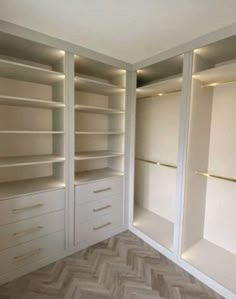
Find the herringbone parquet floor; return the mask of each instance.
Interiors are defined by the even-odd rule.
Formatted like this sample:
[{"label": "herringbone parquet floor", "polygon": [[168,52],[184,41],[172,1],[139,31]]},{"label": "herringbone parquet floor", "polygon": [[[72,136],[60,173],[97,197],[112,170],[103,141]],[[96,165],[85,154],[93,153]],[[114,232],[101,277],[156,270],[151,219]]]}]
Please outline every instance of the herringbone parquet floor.
[{"label": "herringbone parquet floor", "polygon": [[162,255],[150,247],[130,232],[124,232],[106,241],[100,243],[61,260],[48,266],[0,287],[0,299],[7,299],[71,299],[159,299],[222,299],[222,298],[167,259]]}]

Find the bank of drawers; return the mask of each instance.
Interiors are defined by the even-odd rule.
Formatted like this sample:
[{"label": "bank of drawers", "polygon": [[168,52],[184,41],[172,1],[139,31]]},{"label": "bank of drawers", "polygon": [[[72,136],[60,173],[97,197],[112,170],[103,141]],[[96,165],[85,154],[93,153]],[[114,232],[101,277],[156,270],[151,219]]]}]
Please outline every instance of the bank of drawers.
[{"label": "bank of drawers", "polygon": [[[27,263],[30,263],[50,255],[55,251],[63,250],[64,246],[64,189],[63,189],[39,193],[1,201],[0,202],[0,264],[5,273],[11,271]],[[0,271],[0,275],[4,273]]]},{"label": "bank of drawers", "polygon": [[92,240],[97,241],[101,240],[105,237],[107,232],[120,226],[123,224],[123,178],[115,178],[83,185],[76,187],[75,194],[75,243],[84,243]]},{"label": "bank of drawers", "polygon": [[36,239],[14,247],[3,250],[0,254],[0,275],[4,275],[7,272],[13,271],[22,266],[32,263],[49,256],[53,256],[57,250],[58,251],[63,250],[64,246],[64,231],[58,231],[60,232],[53,233],[49,235]]}]

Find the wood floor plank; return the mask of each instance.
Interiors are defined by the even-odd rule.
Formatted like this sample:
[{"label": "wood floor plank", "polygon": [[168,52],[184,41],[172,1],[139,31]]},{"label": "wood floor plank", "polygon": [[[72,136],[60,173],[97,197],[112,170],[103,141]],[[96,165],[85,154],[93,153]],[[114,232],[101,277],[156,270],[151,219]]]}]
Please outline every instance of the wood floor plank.
[{"label": "wood floor plank", "polygon": [[222,299],[222,297],[215,293],[200,282],[145,243],[136,236],[130,232],[126,231],[105,241],[90,247],[75,254],[11,282],[0,287],[0,299],[91,299],[200,299]]}]

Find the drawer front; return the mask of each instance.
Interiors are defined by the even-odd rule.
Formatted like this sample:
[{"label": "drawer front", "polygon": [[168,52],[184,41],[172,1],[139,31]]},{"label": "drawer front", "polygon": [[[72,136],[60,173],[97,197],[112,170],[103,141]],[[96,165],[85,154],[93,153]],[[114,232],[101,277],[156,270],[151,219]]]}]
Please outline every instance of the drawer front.
[{"label": "drawer front", "polygon": [[112,211],[108,214],[102,215],[97,216],[90,220],[82,223],[80,222],[79,217],[76,217],[75,222],[75,242],[78,243],[87,242],[92,240],[96,241],[100,241],[108,231],[120,226],[123,225],[123,205],[119,204],[116,209],[112,207]]},{"label": "drawer front", "polygon": [[55,251],[60,251],[64,249],[64,230],[56,233],[34,240],[12,248],[1,251],[0,256],[0,276],[8,272],[16,270],[18,268],[37,261],[44,258],[54,255]]},{"label": "drawer front", "polygon": [[122,195],[117,195],[109,197],[103,199],[95,200],[91,202],[79,204],[76,204],[75,210],[75,214],[77,219],[77,223],[82,223],[87,221],[92,220],[96,217],[112,213],[114,209],[115,210],[118,211],[123,205],[123,199]]},{"label": "drawer front", "polygon": [[64,209],[64,189],[59,189],[61,190],[57,190],[49,192],[45,192],[16,198],[0,201],[0,225],[11,223],[21,220],[36,216],[43,215],[43,214]]},{"label": "drawer front", "polygon": [[102,180],[102,181],[85,184],[78,186],[75,187],[75,197],[76,203],[81,202],[85,202],[112,196],[113,195],[118,194],[122,194],[123,192],[123,179],[122,177],[120,178],[115,178],[106,180]]},{"label": "drawer front", "polygon": [[35,217],[25,220],[10,224],[1,226],[0,229],[0,250],[18,245],[31,240],[59,231],[64,230],[64,210],[56,212],[51,213],[41,216]]}]

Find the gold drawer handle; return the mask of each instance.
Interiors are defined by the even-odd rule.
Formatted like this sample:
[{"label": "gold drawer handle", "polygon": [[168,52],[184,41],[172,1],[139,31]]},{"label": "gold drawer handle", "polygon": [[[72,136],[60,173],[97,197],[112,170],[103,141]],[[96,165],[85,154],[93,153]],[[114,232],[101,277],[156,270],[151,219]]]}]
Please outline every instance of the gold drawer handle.
[{"label": "gold drawer handle", "polygon": [[100,226],[94,227],[93,230],[98,230],[102,228],[106,227],[112,224],[111,222],[108,222]]},{"label": "gold drawer handle", "polygon": [[15,238],[22,237],[29,234],[42,230],[44,227],[42,226],[37,226],[39,227],[35,227],[21,232],[14,233],[13,236]]},{"label": "gold drawer handle", "polygon": [[14,261],[21,261],[34,256],[40,254],[43,250],[43,248],[39,248],[35,250],[33,250],[24,255],[22,255],[14,257]]},{"label": "gold drawer handle", "polygon": [[43,207],[43,204],[35,204],[37,205],[33,205],[28,207],[16,209],[13,209],[12,211],[14,214],[23,212],[39,208]]},{"label": "gold drawer handle", "polygon": [[104,210],[112,207],[112,205],[108,205],[100,208],[95,208],[94,207],[93,212],[96,212]]},{"label": "gold drawer handle", "polygon": [[93,191],[93,193],[96,193],[105,192],[113,189],[111,187],[107,187],[109,188],[106,188],[98,190]]}]

